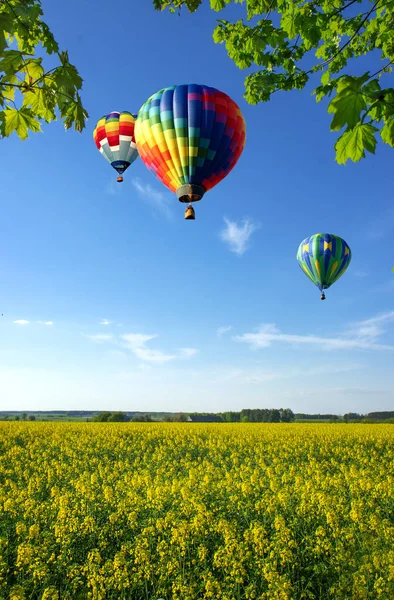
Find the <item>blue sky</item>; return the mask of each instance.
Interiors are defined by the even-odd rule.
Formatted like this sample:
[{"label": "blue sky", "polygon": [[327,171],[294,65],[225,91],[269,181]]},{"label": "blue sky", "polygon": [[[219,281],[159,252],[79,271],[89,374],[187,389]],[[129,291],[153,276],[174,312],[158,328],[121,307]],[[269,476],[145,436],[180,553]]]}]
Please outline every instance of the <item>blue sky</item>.
[{"label": "blue sky", "polygon": [[[90,116],[84,133],[65,132],[61,122],[43,126],[44,134],[31,135],[25,143],[14,137],[1,141],[0,299],[0,410],[24,409],[235,410],[245,407],[290,407],[295,411],[335,413],[394,409],[394,284],[393,263],[394,209],[392,187],[393,150],[380,144],[375,154],[355,165],[338,166],[333,159],[335,135],[329,132],[330,118],[323,103],[317,104],[309,91],[275,94],[271,102],[249,107],[243,99],[244,75],[228,58],[224,48],[211,41],[216,15],[205,8],[194,15],[156,13],[149,2],[125,3],[115,20],[106,3],[71,0],[60,8],[44,1],[45,18],[84,78],[83,99]],[[235,169],[196,206],[196,222],[184,221],[184,206],[137,160],[126,173],[123,185],[115,184],[116,174],[96,149],[91,135],[98,118],[114,109],[137,112],[147,97],[164,86],[193,82],[211,85],[229,94],[241,106],[247,125],[247,145]],[[354,257],[347,272],[327,293],[327,300],[321,303],[318,291],[299,269],[295,257],[299,241],[320,230],[340,235],[349,243]],[[243,9],[227,11],[231,17]]]}]

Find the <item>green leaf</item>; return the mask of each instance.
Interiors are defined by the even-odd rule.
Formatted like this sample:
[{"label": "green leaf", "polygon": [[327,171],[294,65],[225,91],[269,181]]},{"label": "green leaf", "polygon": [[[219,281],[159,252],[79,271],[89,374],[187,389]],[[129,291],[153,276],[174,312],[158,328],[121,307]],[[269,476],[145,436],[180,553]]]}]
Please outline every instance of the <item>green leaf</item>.
[{"label": "green leaf", "polygon": [[216,27],[213,33],[213,39],[215,43],[223,43],[225,40],[226,39],[225,32],[222,26],[220,26],[220,25]]},{"label": "green leaf", "polygon": [[44,72],[42,65],[42,59],[29,59],[25,62],[25,66],[20,70],[26,74],[26,80],[29,82],[35,81],[43,76]]},{"label": "green leaf", "polygon": [[66,93],[74,94],[75,89],[80,89],[82,86],[82,79],[79,74],[77,70],[74,66],[69,63],[64,63],[61,67],[57,68],[53,75],[54,80],[55,80],[58,87],[63,89]]},{"label": "green leaf", "polygon": [[361,91],[360,83],[357,78],[346,77],[344,81],[339,82],[337,90],[337,95],[330,102],[328,106],[328,113],[334,114],[330,127],[331,131],[339,130],[346,125],[352,129],[360,120],[361,116],[361,112],[367,108],[365,100]]},{"label": "green leaf", "polygon": [[62,113],[65,129],[70,129],[74,124],[74,129],[78,131],[82,131],[85,126],[85,122],[88,116],[87,111],[83,108],[80,97],[78,95],[76,101],[70,101],[63,105]]},{"label": "green leaf", "polygon": [[224,0],[210,0],[210,7],[216,12],[218,12],[224,8],[226,3],[225,2]]},{"label": "green leaf", "polygon": [[55,114],[53,110],[55,102],[49,90],[41,87],[37,87],[28,91],[24,96],[23,105],[30,108],[32,112],[40,118],[43,118],[47,123],[55,119]]},{"label": "green leaf", "polygon": [[19,21],[20,21],[27,27],[32,25],[42,14],[42,9],[39,2],[29,2],[13,1],[13,13],[17,15]]},{"label": "green leaf", "polygon": [[358,123],[354,128],[346,131],[338,139],[335,145],[337,164],[346,164],[348,158],[354,162],[358,162],[361,158],[365,158],[365,150],[366,150],[373,154],[375,153],[376,143],[375,133],[379,130],[370,124],[364,124]]},{"label": "green leaf", "polygon": [[5,135],[5,116],[4,111],[0,111],[0,137],[4,137]]},{"label": "green leaf", "polygon": [[287,13],[281,16],[281,26],[286,33],[288,34],[289,39],[293,39],[295,38],[297,34],[297,30],[295,20],[293,14],[287,14]]},{"label": "green leaf", "polygon": [[13,19],[11,14],[10,13],[11,11],[4,10],[8,8],[9,7],[3,5],[2,10],[0,10],[0,32],[2,32],[4,38],[4,33],[10,33],[13,29]]},{"label": "green leaf", "polygon": [[0,61],[0,71],[4,72],[5,75],[11,75],[15,74],[15,72],[19,71],[23,64],[23,56],[22,52],[15,50],[6,50],[2,53],[2,57]]},{"label": "green leaf", "polygon": [[367,102],[374,101],[381,91],[381,88],[378,80],[376,79],[372,79],[361,88]]},{"label": "green leaf", "polygon": [[392,118],[388,121],[387,121],[381,131],[381,135],[383,142],[391,146],[392,147],[394,147],[394,118]]},{"label": "green leaf", "polygon": [[19,137],[23,140],[28,137],[28,130],[35,132],[41,131],[41,127],[39,122],[28,108],[23,107],[18,110],[14,108],[8,107],[4,110],[5,121],[5,128],[4,135],[9,136],[15,131]]},{"label": "green leaf", "polygon": [[15,93],[16,89],[13,84],[18,84],[18,78],[15,74],[11,76],[7,77],[6,81],[2,80],[4,81],[0,84],[0,97],[2,104],[4,104],[4,100],[9,101],[13,101],[15,97]]},{"label": "green leaf", "polygon": [[41,42],[48,54],[60,51],[58,45],[55,39],[48,26],[44,23],[42,23],[42,33]]}]

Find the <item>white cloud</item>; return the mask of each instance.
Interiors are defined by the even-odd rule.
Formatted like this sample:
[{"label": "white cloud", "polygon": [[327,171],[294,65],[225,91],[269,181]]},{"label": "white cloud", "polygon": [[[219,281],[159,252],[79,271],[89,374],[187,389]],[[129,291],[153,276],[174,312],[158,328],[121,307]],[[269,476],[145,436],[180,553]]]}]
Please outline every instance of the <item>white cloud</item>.
[{"label": "white cloud", "polygon": [[232,328],[232,326],[222,326],[217,329],[217,335],[218,337],[222,337],[225,333],[229,332]]},{"label": "white cloud", "polygon": [[143,361],[150,363],[161,364],[172,361],[177,358],[190,358],[198,352],[196,348],[180,348],[177,353],[169,354],[157,349],[151,349],[145,346],[147,343],[159,336],[156,334],[150,334],[130,333],[119,336],[126,342],[125,346],[131,350],[136,357]]},{"label": "white cloud", "polygon": [[253,222],[250,218],[245,218],[238,223],[229,219],[224,216],[224,220],[227,226],[220,232],[220,237],[224,242],[228,244],[230,250],[240,256],[244,254],[248,247],[248,245],[251,235],[259,228],[258,224]]},{"label": "white cloud", "polygon": [[158,334],[147,334],[132,333],[121,335],[121,338],[126,342],[126,346],[133,352],[135,356],[141,360],[151,363],[162,364],[170,361],[176,358],[176,356],[171,354],[167,354],[159,350],[153,350],[146,347],[146,344],[153,339],[157,338]]},{"label": "white cloud", "polygon": [[182,358],[190,358],[194,356],[198,353],[198,350],[195,348],[180,348],[179,351],[179,356]]},{"label": "white cloud", "polygon": [[357,339],[368,340],[374,341],[380,336],[385,333],[385,329],[383,325],[394,320],[394,311],[390,311],[385,313],[379,314],[369,319],[352,324],[348,328],[347,335],[353,336]]},{"label": "white cloud", "polygon": [[22,326],[28,325],[30,322],[27,320],[22,319],[14,321],[14,325],[15,324]]},{"label": "white cloud", "polygon": [[43,325],[48,326],[52,326],[54,324],[53,321],[37,321],[37,323]]},{"label": "white cloud", "polygon": [[385,322],[394,321],[394,310],[388,312],[379,314],[374,317],[371,318],[360,322],[360,324],[382,323]]},{"label": "white cloud", "polygon": [[172,219],[172,213],[169,206],[165,195],[160,191],[155,190],[150,184],[145,184],[138,178],[133,178],[132,183],[141,198],[149,203],[151,207],[160,210],[168,219]]},{"label": "white cloud", "polygon": [[246,343],[255,348],[263,348],[271,346],[273,342],[278,342],[290,344],[303,344],[318,347],[328,350],[332,350],[336,349],[341,350],[359,349],[374,350],[394,350],[394,346],[377,343],[378,339],[385,331],[381,324],[394,320],[394,310],[374,317],[370,319],[356,323],[349,327],[343,336],[337,337],[324,337],[312,335],[298,335],[281,333],[275,324],[263,324],[254,332],[232,337],[234,340]]},{"label": "white cloud", "polygon": [[168,362],[176,358],[176,355],[167,354],[159,350],[152,350],[144,347],[140,347],[133,350],[135,356],[141,360],[152,363],[160,364]]},{"label": "white cloud", "polygon": [[96,343],[101,343],[110,341],[114,338],[112,334],[97,334],[89,335],[81,334],[88,338],[92,341]]},{"label": "white cloud", "polygon": [[101,325],[103,325],[107,326],[111,324],[112,322],[106,319],[102,319],[100,322]]},{"label": "white cloud", "polygon": [[136,333],[131,333],[129,334],[124,334],[120,336],[127,344],[127,346],[134,350],[135,348],[139,348],[144,346],[147,342],[159,336],[157,334],[149,335],[142,334]]}]

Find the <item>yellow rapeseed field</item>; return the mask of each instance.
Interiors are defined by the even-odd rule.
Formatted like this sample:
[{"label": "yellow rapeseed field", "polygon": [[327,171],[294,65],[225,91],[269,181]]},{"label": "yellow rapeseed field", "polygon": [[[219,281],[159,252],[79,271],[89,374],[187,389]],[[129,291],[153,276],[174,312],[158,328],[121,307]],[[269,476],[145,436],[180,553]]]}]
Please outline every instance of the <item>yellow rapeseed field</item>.
[{"label": "yellow rapeseed field", "polygon": [[158,600],[218,599],[223,600],[394,599],[394,425],[282,424],[216,424],[4,423],[0,423],[0,600]]}]

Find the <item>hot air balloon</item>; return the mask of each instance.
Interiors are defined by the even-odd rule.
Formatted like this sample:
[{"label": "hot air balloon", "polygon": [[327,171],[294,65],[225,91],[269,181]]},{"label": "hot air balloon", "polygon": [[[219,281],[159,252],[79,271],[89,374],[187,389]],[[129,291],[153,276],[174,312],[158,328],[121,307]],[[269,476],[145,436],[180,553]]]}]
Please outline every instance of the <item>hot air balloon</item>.
[{"label": "hot air balloon", "polygon": [[303,240],[299,246],[297,254],[297,260],[301,268],[312,281],[322,292],[321,299],[325,299],[324,289],[327,289],[341,277],[349,266],[351,259],[351,250],[347,243],[341,238],[335,235],[323,233],[319,233],[311,236]]},{"label": "hot air balloon", "polygon": [[135,122],[137,115],[131,113],[126,111],[122,112],[116,112],[114,111],[99,120],[93,133],[93,137],[97,147],[102,154],[111,165],[118,173],[117,181],[122,183],[124,171],[138,158],[138,153],[135,141],[134,132]]},{"label": "hot air balloon", "polygon": [[[135,134],[139,155],[145,164],[170,190],[174,191],[181,202],[188,203],[201,200],[205,193],[217,184],[230,172],[237,162],[243,150],[245,142],[245,123],[238,105],[226,94],[214,88],[202,85],[191,84],[167,87],[152,95],[140,109],[136,123]],[[195,220],[194,208],[189,204],[184,215],[187,220]]]}]

